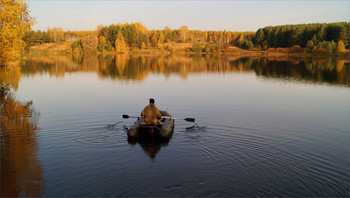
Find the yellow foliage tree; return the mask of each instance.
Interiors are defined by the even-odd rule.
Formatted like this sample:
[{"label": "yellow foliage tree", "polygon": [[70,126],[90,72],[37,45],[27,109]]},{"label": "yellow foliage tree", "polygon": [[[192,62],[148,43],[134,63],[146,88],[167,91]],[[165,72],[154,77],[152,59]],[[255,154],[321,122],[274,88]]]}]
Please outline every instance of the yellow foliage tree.
[{"label": "yellow foliage tree", "polygon": [[81,39],[82,46],[85,53],[95,53],[97,51],[98,43],[98,39],[96,35],[92,34],[87,36]]},{"label": "yellow foliage tree", "polygon": [[160,33],[159,38],[159,43],[164,43],[164,37],[163,33]]},{"label": "yellow foliage tree", "polygon": [[135,22],[136,29],[141,32],[144,33],[148,32],[147,31],[147,29],[142,23],[138,22],[136,24]]},{"label": "yellow foliage tree", "polygon": [[25,47],[25,43],[22,39],[26,31],[31,30],[31,26],[34,24],[34,20],[29,14],[28,9],[27,0],[1,0],[0,3],[0,65],[4,65],[8,63],[15,56],[19,55],[23,51]]},{"label": "yellow foliage tree", "polygon": [[157,46],[159,50],[163,51],[164,49],[164,48],[163,44],[159,43],[158,42],[158,46]]},{"label": "yellow foliage tree", "polygon": [[245,35],[241,34],[238,40],[238,42],[241,42],[245,40],[244,36]]},{"label": "yellow foliage tree", "polygon": [[345,46],[343,42],[343,41],[340,40],[337,44],[337,48],[336,51],[339,52],[345,52]]},{"label": "yellow foliage tree", "polygon": [[142,41],[141,48],[142,49],[146,49],[146,44],[143,42]]},{"label": "yellow foliage tree", "polygon": [[179,37],[180,37],[182,42],[184,43],[186,42],[188,37],[189,31],[188,27],[185,25],[184,25],[180,27],[179,32]]},{"label": "yellow foliage tree", "polygon": [[116,53],[125,53],[127,50],[126,43],[123,36],[121,32],[119,32],[117,36],[116,42],[115,43],[115,47]]}]

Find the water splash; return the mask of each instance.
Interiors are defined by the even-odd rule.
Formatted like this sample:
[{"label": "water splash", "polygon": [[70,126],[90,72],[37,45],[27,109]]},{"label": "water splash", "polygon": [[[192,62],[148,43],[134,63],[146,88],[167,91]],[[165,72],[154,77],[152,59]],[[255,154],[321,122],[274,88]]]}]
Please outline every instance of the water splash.
[{"label": "water splash", "polygon": [[198,126],[195,122],[194,125],[189,127],[186,127],[186,132],[195,131],[206,131],[206,127],[204,126]]}]

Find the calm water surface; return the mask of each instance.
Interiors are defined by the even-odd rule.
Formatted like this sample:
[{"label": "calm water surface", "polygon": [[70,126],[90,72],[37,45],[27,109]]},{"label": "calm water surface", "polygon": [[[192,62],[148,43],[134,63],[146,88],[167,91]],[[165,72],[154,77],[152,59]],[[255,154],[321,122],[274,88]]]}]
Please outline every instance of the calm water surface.
[{"label": "calm water surface", "polygon": [[[27,57],[17,61],[10,69],[2,70],[0,76],[1,88],[1,196],[49,196],[53,197],[154,196],[187,196],[282,197],[349,197],[350,137],[350,61],[327,59],[274,58],[197,57],[148,57],[106,56],[65,57],[52,55]],[[158,107],[179,118],[194,117],[198,127],[186,129],[194,124],[177,119],[173,136],[168,143],[142,143],[128,141],[125,129],[133,123],[134,119],[122,119],[122,114],[138,116],[150,97],[155,98]]]}]

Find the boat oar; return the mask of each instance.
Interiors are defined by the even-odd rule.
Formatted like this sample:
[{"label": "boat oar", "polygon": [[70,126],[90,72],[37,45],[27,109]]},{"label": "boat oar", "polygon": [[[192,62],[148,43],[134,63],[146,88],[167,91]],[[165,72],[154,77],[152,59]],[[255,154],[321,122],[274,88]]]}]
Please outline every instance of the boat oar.
[{"label": "boat oar", "polygon": [[184,120],[188,122],[195,122],[195,118],[179,118],[164,116],[161,117],[166,118],[180,120]]},{"label": "boat oar", "polygon": [[140,117],[132,116],[131,116],[123,114],[122,116],[124,119],[133,118],[138,118]]},{"label": "boat oar", "polygon": [[[162,118],[166,118],[180,120],[184,120],[188,122],[195,122],[195,118],[178,118],[166,116],[162,116]],[[131,116],[123,114],[123,116],[122,114],[123,118],[127,119],[128,118],[138,118],[140,117],[132,116]]]}]

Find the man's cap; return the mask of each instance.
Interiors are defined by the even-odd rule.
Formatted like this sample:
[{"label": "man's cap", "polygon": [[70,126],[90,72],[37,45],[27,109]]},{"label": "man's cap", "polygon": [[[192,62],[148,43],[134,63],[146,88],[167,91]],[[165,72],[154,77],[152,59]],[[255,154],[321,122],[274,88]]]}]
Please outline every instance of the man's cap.
[{"label": "man's cap", "polygon": [[149,102],[153,104],[155,103],[155,101],[152,97],[150,100],[149,98]]}]

